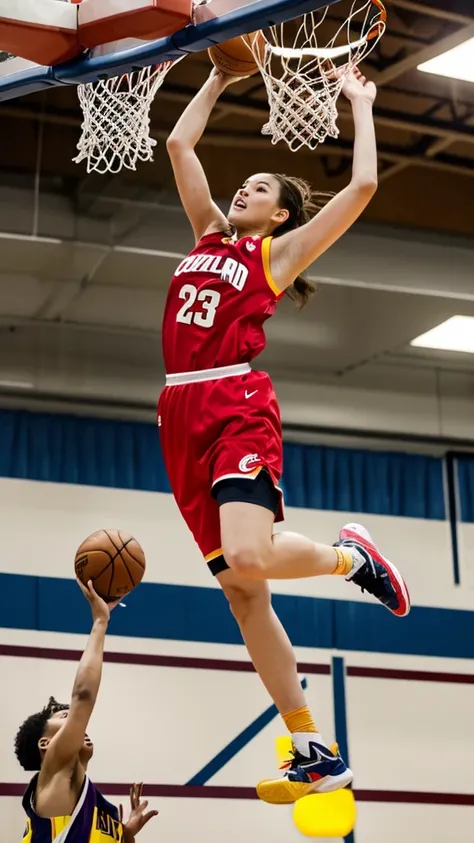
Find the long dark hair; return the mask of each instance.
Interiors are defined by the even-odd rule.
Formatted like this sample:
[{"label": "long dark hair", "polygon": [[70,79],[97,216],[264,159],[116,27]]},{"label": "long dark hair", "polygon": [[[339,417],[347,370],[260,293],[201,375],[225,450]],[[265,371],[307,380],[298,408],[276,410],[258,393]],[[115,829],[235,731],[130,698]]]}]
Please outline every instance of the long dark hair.
[{"label": "long dark hair", "polygon": [[[330,193],[314,192],[308,182],[300,178],[279,174],[273,174],[279,185],[280,189],[279,206],[289,211],[288,219],[273,231],[273,236],[277,237],[302,226],[315,216],[318,212],[334,194]],[[300,310],[316,290],[316,286],[303,275],[299,275],[287,290],[287,294],[296,304]]]}]

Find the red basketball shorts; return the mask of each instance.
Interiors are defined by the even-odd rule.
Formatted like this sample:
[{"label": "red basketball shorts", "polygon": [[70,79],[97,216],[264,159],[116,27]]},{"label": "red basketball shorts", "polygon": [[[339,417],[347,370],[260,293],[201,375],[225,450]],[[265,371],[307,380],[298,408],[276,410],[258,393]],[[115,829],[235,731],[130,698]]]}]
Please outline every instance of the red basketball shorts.
[{"label": "red basketball shorts", "polygon": [[[221,480],[235,478],[249,478],[250,483],[265,468],[276,487],[282,474],[282,434],[279,408],[270,378],[266,373],[249,370],[246,374],[196,382],[187,382],[165,387],[159,398],[158,409],[158,424],[163,455],[172,490],[178,506],[202,553],[208,562],[222,554],[219,507],[212,494],[212,487]],[[283,508],[281,503],[276,516],[277,521],[283,520]],[[168,380],[183,378],[185,375],[170,376]]]}]

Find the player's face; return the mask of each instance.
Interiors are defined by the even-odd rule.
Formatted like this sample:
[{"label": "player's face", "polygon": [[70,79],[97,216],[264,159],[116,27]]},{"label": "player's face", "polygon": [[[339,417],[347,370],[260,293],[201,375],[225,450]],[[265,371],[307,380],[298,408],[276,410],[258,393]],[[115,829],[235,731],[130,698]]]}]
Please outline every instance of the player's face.
[{"label": "player's face", "polygon": [[287,218],[287,212],[279,207],[280,193],[280,185],[272,174],[260,173],[248,178],[234,196],[228,216],[229,221],[238,231],[262,234],[270,233]]},{"label": "player's face", "polygon": [[[52,715],[47,724],[44,738],[48,738],[48,742],[65,726],[69,712],[66,708],[65,710],[59,711]],[[92,757],[94,748],[91,740],[86,733],[84,740],[84,743],[79,755],[81,761],[86,763]]]}]

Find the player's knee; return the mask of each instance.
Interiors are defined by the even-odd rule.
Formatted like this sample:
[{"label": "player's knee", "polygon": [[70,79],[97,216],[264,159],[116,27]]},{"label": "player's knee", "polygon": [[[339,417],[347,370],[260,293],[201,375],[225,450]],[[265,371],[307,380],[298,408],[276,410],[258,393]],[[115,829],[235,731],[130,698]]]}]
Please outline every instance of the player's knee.
[{"label": "player's knee", "polygon": [[271,605],[271,597],[269,588],[266,582],[251,583],[243,581],[241,584],[222,584],[223,591],[228,601],[232,613],[234,617],[239,624],[245,623],[249,616],[256,612],[260,614],[266,607]]},{"label": "player's knee", "polygon": [[261,580],[265,579],[265,562],[268,550],[264,546],[240,544],[239,546],[224,548],[224,557],[230,569],[244,579],[257,580]]}]

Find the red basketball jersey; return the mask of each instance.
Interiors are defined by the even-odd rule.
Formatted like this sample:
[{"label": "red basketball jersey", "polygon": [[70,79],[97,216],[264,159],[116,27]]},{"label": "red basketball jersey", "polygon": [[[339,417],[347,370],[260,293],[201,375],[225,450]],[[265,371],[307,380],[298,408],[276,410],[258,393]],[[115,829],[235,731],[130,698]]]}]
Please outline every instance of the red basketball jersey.
[{"label": "red basketball jersey", "polygon": [[273,313],[281,294],[271,277],[269,260],[271,238],[245,237],[234,243],[221,232],[205,235],[178,267],[170,285],[163,317],[162,340],[165,369],[168,374],[213,368],[248,362],[255,358],[265,347],[264,323]]}]

